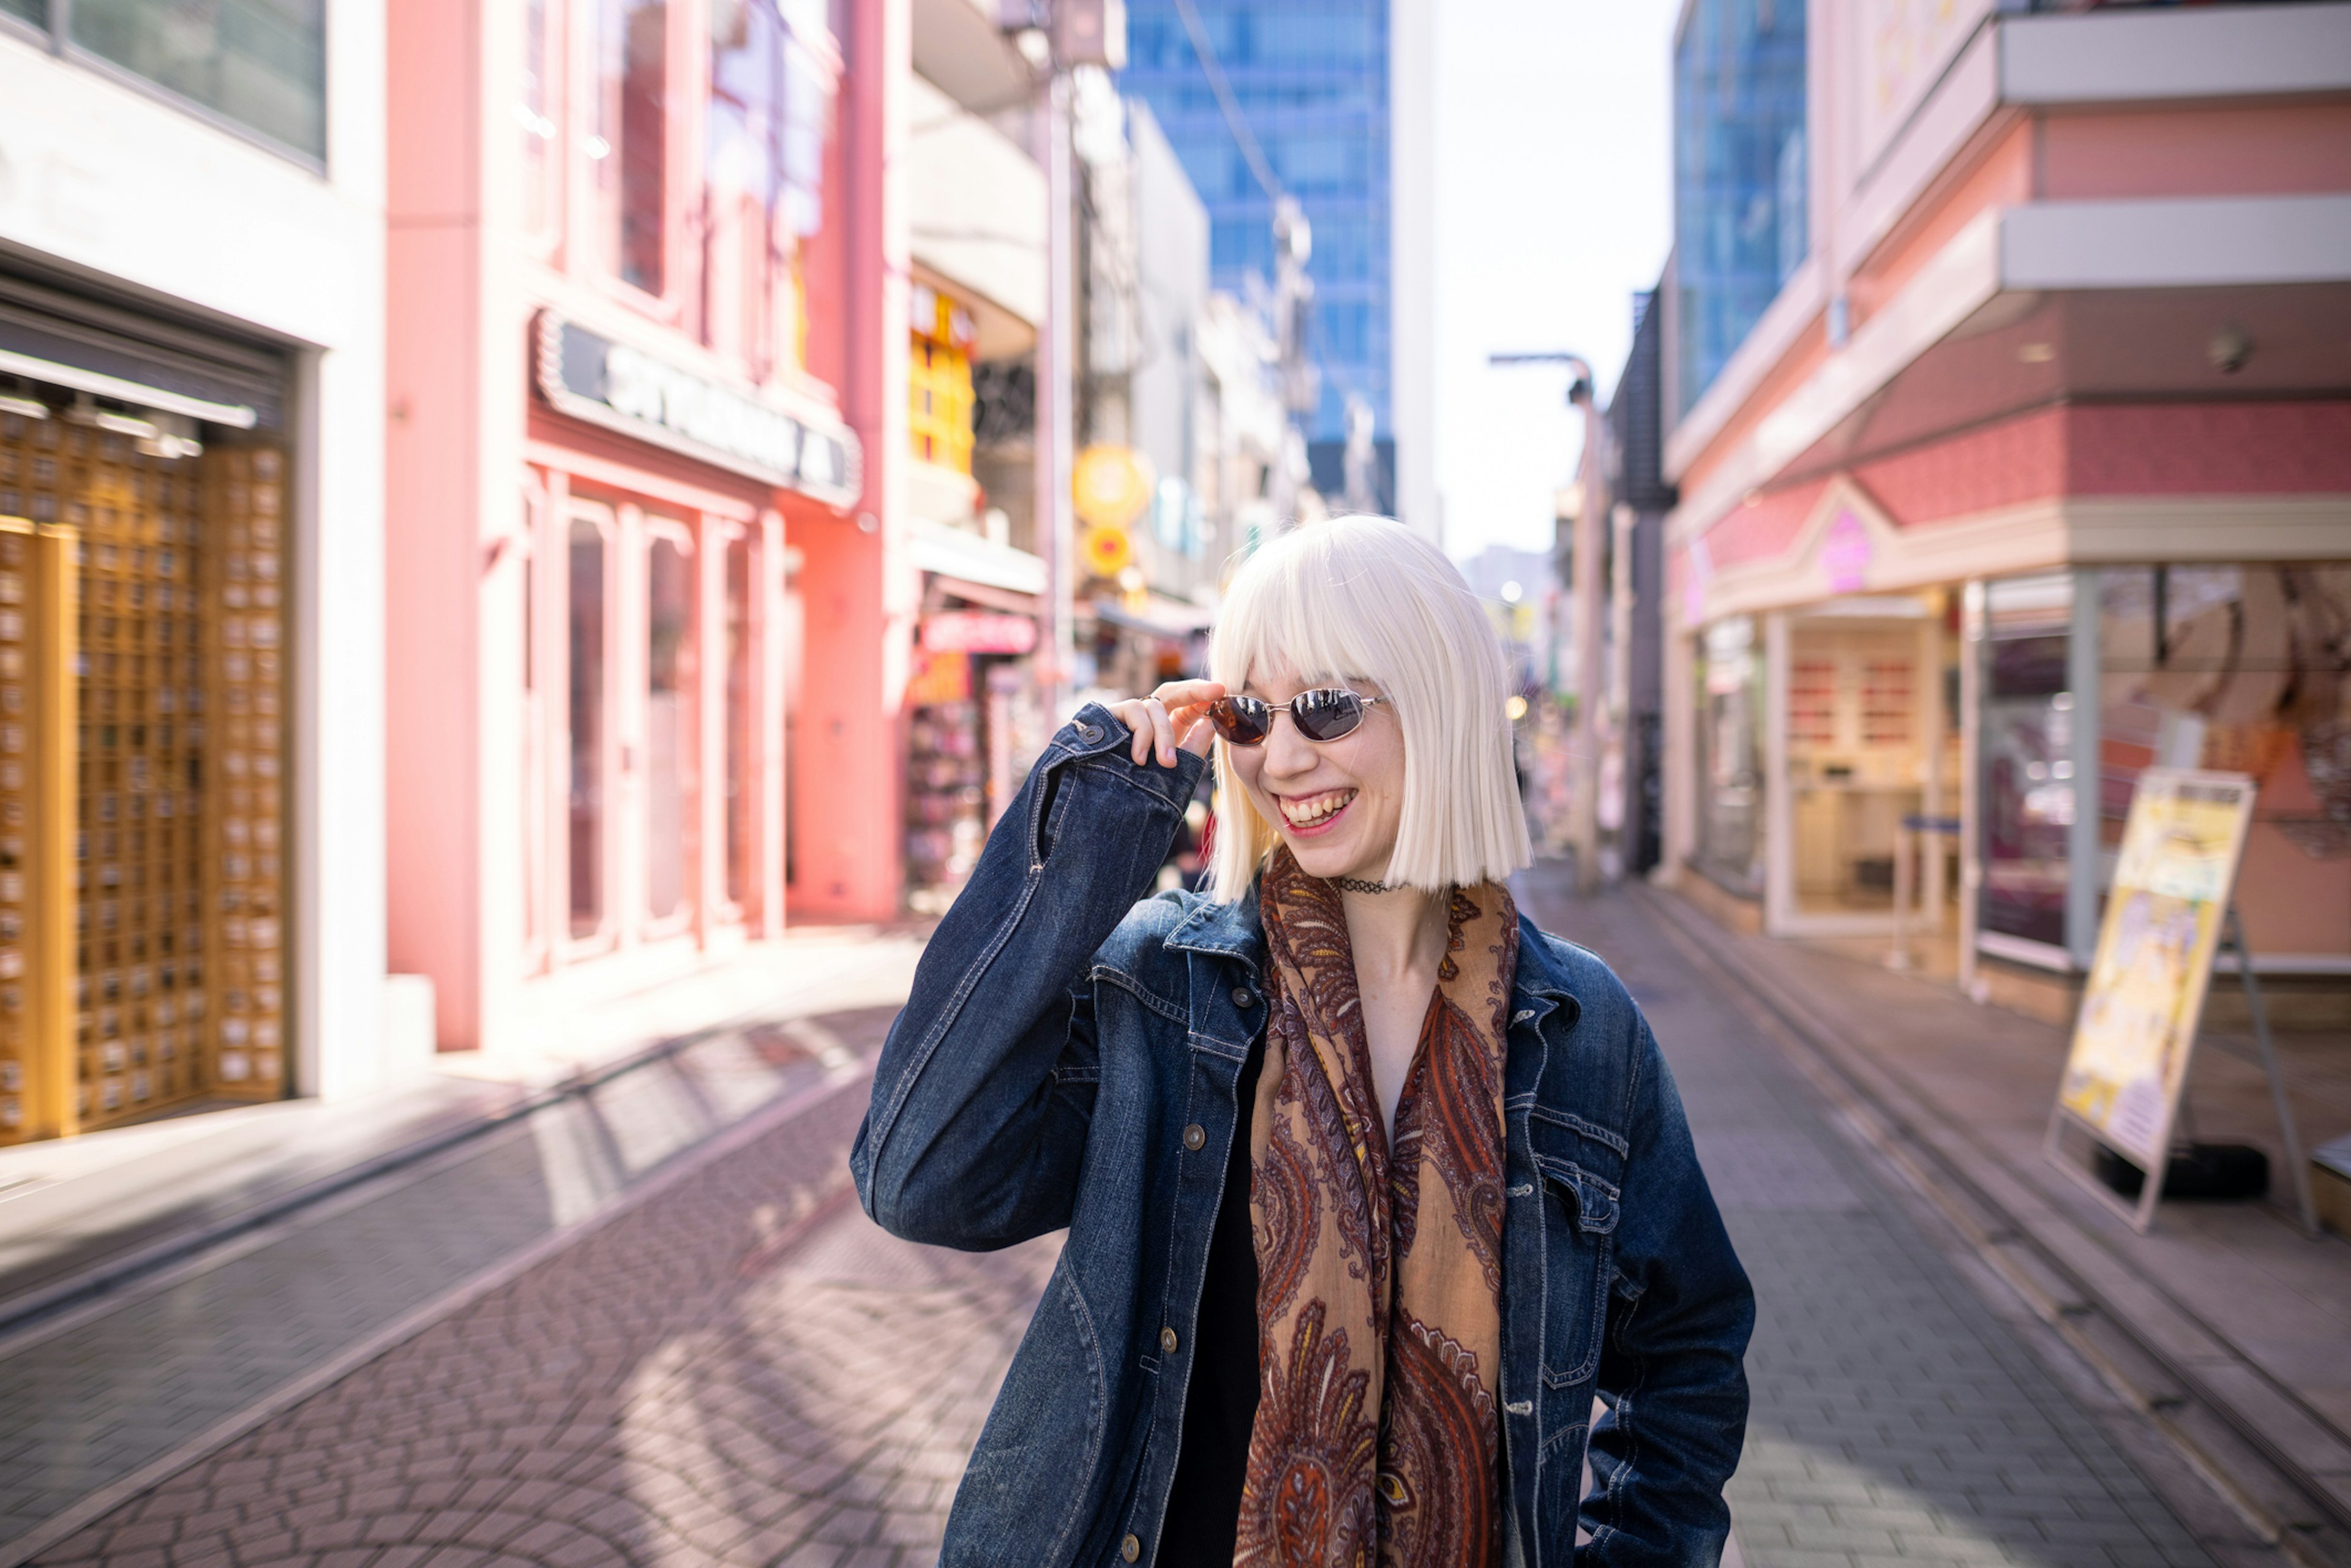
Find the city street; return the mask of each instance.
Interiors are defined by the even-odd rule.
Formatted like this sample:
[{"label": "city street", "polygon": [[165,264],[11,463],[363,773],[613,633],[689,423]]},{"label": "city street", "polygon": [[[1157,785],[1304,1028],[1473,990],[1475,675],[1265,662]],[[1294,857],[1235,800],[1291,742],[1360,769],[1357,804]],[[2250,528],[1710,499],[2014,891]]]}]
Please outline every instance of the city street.
[{"label": "city street", "polygon": [[[914,1564],[931,1561],[960,1465],[1055,1255],[1050,1239],[996,1256],[965,1256],[901,1244],[874,1230],[852,1200],[841,1159],[863,1105],[862,1077],[805,1096],[789,1116],[664,1168],[587,1233],[487,1288],[453,1295],[446,1313],[40,1553],[40,1563],[236,1564]],[[1930,1211],[1862,1150],[1645,894],[1574,904],[1550,862],[1522,880],[1522,895],[1539,921],[1607,955],[1646,1009],[1676,1071],[1708,1171],[1760,1295],[1749,1447],[1730,1491],[1740,1551],[1749,1565],[2179,1565],[2276,1561],[2171,1451],[2154,1442],[1941,1232]],[[877,1046],[884,1009],[830,1019],[835,1035],[860,1053]],[[59,1336],[0,1363],[57,1356],[71,1336]],[[230,1291],[204,1310],[234,1317],[245,1298]]]}]

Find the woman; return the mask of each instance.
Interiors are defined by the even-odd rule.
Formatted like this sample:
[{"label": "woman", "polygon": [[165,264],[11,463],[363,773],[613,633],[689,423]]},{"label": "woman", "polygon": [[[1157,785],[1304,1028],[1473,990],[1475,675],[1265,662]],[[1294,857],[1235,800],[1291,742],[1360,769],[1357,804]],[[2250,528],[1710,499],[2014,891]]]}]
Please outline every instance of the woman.
[{"label": "woman", "polygon": [[[1290,533],[1248,560],[1226,597],[1207,680],[1169,683],[1148,698],[1084,707],[1050,744],[931,943],[883,1052],[852,1164],[868,1213],[900,1237],[967,1249],[994,1249],[1066,1227],[1064,1249],[969,1463],[946,1530],[943,1564],[1566,1565],[1574,1558],[1606,1564],[1713,1564],[1728,1531],[1720,1491],[1741,1447],[1751,1297],[1697,1163],[1672,1081],[1636,1007],[1602,962],[1523,922],[1502,882],[1531,858],[1513,777],[1505,664],[1482,607],[1444,556],[1392,521],[1348,517]],[[1214,741],[1219,790],[1209,892],[1145,898]]]}]

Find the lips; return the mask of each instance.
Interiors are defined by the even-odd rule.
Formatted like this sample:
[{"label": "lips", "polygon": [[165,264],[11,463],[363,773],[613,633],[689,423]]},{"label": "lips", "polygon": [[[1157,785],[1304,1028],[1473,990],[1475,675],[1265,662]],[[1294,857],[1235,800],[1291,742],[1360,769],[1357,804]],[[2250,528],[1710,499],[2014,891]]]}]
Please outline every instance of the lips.
[{"label": "lips", "polygon": [[1295,832],[1311,833],[1326,829],[1356,797],[1358,790],[1352,789],[1342,789],[1305,796],[1279,798],[1280,808],[1287,823]]}]

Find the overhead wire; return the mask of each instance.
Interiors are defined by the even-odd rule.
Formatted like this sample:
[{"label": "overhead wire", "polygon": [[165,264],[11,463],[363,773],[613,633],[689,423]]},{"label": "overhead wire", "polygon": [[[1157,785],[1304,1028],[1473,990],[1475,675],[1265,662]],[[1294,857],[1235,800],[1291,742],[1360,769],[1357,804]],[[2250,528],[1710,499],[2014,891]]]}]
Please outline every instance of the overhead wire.
[{"label": "overhead wire", "polygon": [[1174,0],[1176,9],[1228,128],[1258,183],[1270,200],[1278,200],[1285,193],[1245,119],[1193,0]]}]

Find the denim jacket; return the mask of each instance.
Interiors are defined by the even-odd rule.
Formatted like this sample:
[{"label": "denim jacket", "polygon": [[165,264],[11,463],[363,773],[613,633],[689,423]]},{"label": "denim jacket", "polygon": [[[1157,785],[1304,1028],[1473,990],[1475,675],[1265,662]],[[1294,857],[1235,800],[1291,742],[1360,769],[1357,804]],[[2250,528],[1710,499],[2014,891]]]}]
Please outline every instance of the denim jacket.
[{"label": "denim jacket", "polygon": [[[969,1462],[947,1525],[941,1565],[1108,1565],[1153,1560],[1179,1449],[1195,1322],[1237,1118],[1236,1081],[1264,1020],[1265,950],[1254,895],[1226,905],[1185,894],[1147,897],[1206,764],[1184,752],[1174,768],[1132,763],[1126,727],[1091,704],[1055,737],[990,839],[967,888],[936,929],[884,1048],[851,1164],[866,1211],[900,1238],[968,1249],[998,1249],[1066,1227],[1065,1245]],[[1508,1562],[1517,1568],[1716,1564],[1729,1522],[1720,1492],[1740,1455],[1748,1405],[1741,1359],[1752,1322],[1752,1297],[1700,1171],[1673,1081],[1636,1006],[1601,960],[1523,922],[1506,1052],[1503,1345],[1499,1372]],[[1588,1445],[1594,1490],[1579,1498]]]}]

